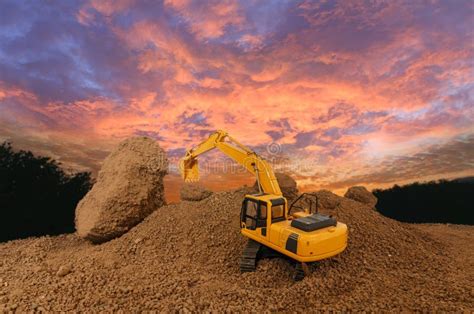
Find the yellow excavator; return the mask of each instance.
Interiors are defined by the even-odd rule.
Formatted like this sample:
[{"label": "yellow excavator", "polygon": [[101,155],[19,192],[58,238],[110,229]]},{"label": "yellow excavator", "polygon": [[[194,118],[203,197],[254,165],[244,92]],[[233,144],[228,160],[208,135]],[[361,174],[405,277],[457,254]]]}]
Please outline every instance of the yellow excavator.
[{"label": "yellow excavator", "polygon": [[307,208],[290,214],[287,199],[283,196],[274,173],[268,162],[230,136],[224,131],[218,130],[197,146],[187,151],[179,166],[183,179],[187,182],[199,181],[198,156],[216,148],[245,168],[256,177],[259,193],[246,195],[243,201],[240,216],[241,234],[249,238],[240,262],[240,272],[250,272],[255,270],[257,259],[265,252],[280,253],[296,262],[295,280],[301,280],[308,272],[307,263],[313,262],[334,256],[342,252],[347,247],[348,233],[347,226],[343,223],[337,222],[335,218],[317,213],[313,213]]}]

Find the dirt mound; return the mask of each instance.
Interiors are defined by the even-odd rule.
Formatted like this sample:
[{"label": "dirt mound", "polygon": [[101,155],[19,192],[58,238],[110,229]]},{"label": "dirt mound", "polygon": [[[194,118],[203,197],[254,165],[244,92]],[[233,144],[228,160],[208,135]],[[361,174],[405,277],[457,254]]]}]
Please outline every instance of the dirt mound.
[{"label": "dirt mound", "polygon": [[[316,198],[315,202],[318,210],[335,210],[341,203],[341,197],[327,190],[321,190],[315,193],[309,193],[309,195],[314,195],[317,197]],[[305,200],[307,200],[312,198],[308,198]]]},{"label": "dirt mound", "polygon": [[251,312],[276,311],[283,312],[342,311],[415,311],[434,312],[443,311],[473,311],[472,278],[466,275],[466,265],[453,263],[448,246],[417,229],[381,216],[367,205],[334,195],[329,196],[340,201],[331,209],[320,209],[336,216],[339,220],[347,223],[350,231],[348,249],[338,256],[311,266],[312,273],[301,282],[292,282],[293,268],[287,260],[279,258],[261,260],[255,273],[239,274],[239,258],[246,241],[239,233],[239,213],[244,190],[237,192],[218,192],[199,202],[184,202],[163,207],[121,237],[100,245],[93,245],[73,235],[12,241],[0,245],[0,308],[21,311],[39,310],[58,311],[135,311],[154,310],[162,312],[180,311]]},{"label": "dirt mound", "polygon": [[[284,197],[286,197],[290,203],[294,199],[298,196],[297,182],[290,176],[284,173],[277,173],[279,172],[275,173],[275,177],[276,177]],[[253,188],[256,191],[258,191],[257,181],[256,183],[255,181]]]},{"label": "dirt mound", "polygon": [[200,201],[207,198],[211,195],[212,195],[212,191],[208,190],[203,186],[197,183],[185,183],[181,189],[180,192],[180,198],[181,200],[192,201]]},{"label": "dirt mound", "polygon": [[374,208],[378,201],[376,197],[364,187],[362,186],[355,186],[348,189],[344,196],[345,197],[356,201],[367,205],[373,208]]},{"label": "dirt mound", "polygon": [[165,204],[164,196],[163,177],[167,172],[168,162],[165,153],[156,142],[151,139],[143,137],[138,137],[125,140],[105,160],[99,173],[97,181],[91,190],[79,203],[76,209],[76,227],[78,235],[94,242],[104,242],[123,234],[142,220],[157,208]]}]

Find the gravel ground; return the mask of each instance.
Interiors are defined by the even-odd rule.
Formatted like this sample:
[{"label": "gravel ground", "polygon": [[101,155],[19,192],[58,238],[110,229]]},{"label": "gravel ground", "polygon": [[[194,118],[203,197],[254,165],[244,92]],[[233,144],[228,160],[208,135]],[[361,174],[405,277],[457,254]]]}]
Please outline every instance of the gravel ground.
[{"label": "gravel ground", "polygon": [[312,273],[299,283],[292,282],[293,267],[285,260],[278,258],[261,260],[255,273],[239,274],[239,258],[246,241],[239,233],[238,222],[243,191],[215,193],[201,202],[183,202],[159,208],[142,222],[120,238],[98,245],[93,245],[74,234],[18,240],[0,244],[0,311],[111,311],[120,309],[126,311],[150,310],[167,311],[248,311],[312,312],[320,310],[353,311],[474,311],[474,300],[472,260],[466,251],[473,242],[473,227],[457,228],[450,226],[419,226],[400,223],[382,216],[365,205],[338,196],[337,208],[331,211],[339,220],[348,224],[350,232],[348,249],[338,256],[311,266]]}]

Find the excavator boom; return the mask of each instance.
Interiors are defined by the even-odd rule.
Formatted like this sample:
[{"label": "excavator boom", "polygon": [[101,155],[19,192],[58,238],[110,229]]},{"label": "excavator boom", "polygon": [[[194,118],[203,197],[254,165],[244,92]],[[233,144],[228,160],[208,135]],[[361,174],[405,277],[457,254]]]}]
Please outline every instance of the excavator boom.
[{"label": "excavator boom", "polygon": [[188,150],[185,156],[180,163],[180,170],[184,180],[187,182],[199,181],[198,156],[216,148],[245,168],[251,173],[255,175],[258,183],[264,193],[278,195],[282,195],[281,191],[274,173],[267,161],[262,158],[253,151],[242,144],[230,136],[225,131],[219,130],[212,134],[205,140],[192,149]]}]

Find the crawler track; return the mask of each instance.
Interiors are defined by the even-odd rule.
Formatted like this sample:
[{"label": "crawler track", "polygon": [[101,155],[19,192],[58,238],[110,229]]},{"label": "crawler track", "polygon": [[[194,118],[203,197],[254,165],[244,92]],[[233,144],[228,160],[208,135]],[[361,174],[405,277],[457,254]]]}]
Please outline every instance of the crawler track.
[{"label": "crawler track", "polygon": [[240,262],[240,270],[242,273],[247,272],[251,272],[255,271],[256,267],[257,258],[262,245],[254,240],[248,239],[247,245],[246,246],[243,252]]},{"label": "crawler track", "polygon": [[295,266],[295,272],[293,276],[294,281],[301,281],[305,276],[305,272],[302,263],[297,262]]}]

